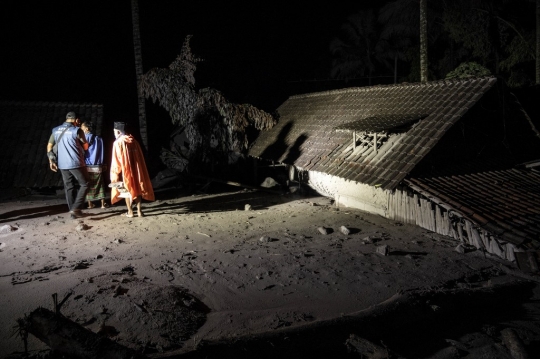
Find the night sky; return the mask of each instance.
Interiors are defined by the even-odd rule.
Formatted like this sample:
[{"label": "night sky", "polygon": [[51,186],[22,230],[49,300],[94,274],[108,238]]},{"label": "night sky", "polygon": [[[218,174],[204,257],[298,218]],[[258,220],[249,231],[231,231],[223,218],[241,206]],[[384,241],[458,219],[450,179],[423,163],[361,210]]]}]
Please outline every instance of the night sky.
[{"label": "night sky", "polygon": [[[276,109],[288,96],[300,91],[295,84],[329,78],[330,62],[329,44],[349,15],[371,4],[367,1],[326,1],[317,5],[300,1],[272,2],[139,0],[144,73],[154,67],[167,67],[179,53],[186,35],[193,35],[191,45],[193,53],[206,61],[198,64],[196,75],[197,87],[212,87],[222,91],[231,102],[252,104],[270,112]],[[0,100],[70,101],[104,103],[106,120],[118,116],[137,118],[137,108],[130,0],[65,1],[61,0],[37,1],[3,0],[0,15],[1,53],[0,62]]]}]

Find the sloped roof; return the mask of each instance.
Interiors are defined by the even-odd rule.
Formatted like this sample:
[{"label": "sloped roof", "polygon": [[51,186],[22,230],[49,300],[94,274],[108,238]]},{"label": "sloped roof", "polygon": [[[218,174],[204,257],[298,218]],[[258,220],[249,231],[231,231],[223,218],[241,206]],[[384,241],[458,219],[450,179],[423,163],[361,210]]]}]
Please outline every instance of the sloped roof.
[{"label": "sloped roof", "polygon": [[505,241],[519,245],[532,238],[540,242],[540,173],[529,170],[510,169],[503,171],[484,172],[467,175],[449,176],[426,178],[413,178],[405,179],[406,183],[414,189],[422,192],[436,202],[451,207],[484,229],[494,234]]},{"label": "sloped roof", "polygon": [[345,131],[350,132],[354,131],[361,132],[382,132],[380,131],[395,129],[421,119],[427,117],[427,115],[417,114],[393,114],[391,115],[378,115],[358,120],[340,125],[334,128],[337,131]]},{"label": "sloped roof", "polygon": [[46,153],[46,147],[53,128],[63,123],[67,112],[75,111],[83,121],[89,121],[95,124],[95,132],[100,135],[103,118],[103,105],[97,104],[81,103],[0,101],[0,123],[2,123],[2,131],[0,131],[0,142],[2,146],[0,153],[0,188],[20,187],[27,188],[59,187],[63,186],[61,175],[50,170]]},{"label": "sloped roof", "polygon": [[[270,130],[261,132],[249,151],[250,156],[293,165],[301,169],[321,172],[347,179],[387,189],[393,189],[437,143],[447,130],[459,120],[497,81],[494,77],[479,78],[344,89],[318,93],[292,96],[277,109],[281,120]],[[379,149],[353,146],[351,133],[339,129],[354,128],[350,123],[364,123],[379,131],[381,127],[387,129],[413,121],[412,127],[405,132],[390,134]],[[359,130],[368,130],[365,126]]]}]

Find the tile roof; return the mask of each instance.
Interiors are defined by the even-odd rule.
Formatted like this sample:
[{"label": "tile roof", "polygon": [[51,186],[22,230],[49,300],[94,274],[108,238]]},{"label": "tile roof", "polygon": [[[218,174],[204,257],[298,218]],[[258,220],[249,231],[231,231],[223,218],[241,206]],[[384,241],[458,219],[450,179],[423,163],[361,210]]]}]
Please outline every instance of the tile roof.
[{"label": "tile roof", "polygon": [[[395,188],[416,165],[437,143],[447,130],[459,120],[497,81],[494,77],[408,84],[355,88],[292,96],[277,109],[281,120],[270,130],[261,132],[249,151],[250,156],[293,165],[300,169],[320,172],[387,189]],[[353,145],[351,129],[357,126],[362,130],[385,128],[389,130],[407,124],[411,127],[406,131],[387,131],[387,138],[373,146],[375,139],[363,132],[357,133],[361,145]]]},{"label": "tile roof", "polygon": [[63,187],[61,174],[53,172],[49,169],[46,153],[46,148],[52,129],[64,122],[67,112],[75,111],[83,121],[94,122],[96,134],[100,134],[103,120],[103,106],[99,104],[79,103],[0,101],[0,123],[2,123],[2,130],[0,134],[0,142],[3,148],[0,152],[0,188],[20,187],[25,188]]},{"label": "tile roof", "polygon": [[486,172],[465,175],[423,178],[413,178],[405,179],[406,183],[414,189],[419,190],[436,202],[453,208],[485,230],[494,234],[505,241],[519,245],[531,239],[540,240],[540,173],[530,170],[510,169],[510,170]]}]

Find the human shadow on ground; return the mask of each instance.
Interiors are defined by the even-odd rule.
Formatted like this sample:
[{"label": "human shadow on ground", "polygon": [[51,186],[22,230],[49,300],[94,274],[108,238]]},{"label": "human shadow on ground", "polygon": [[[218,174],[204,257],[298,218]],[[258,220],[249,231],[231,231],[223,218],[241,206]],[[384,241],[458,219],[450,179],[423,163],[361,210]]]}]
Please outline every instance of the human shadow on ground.
[{"label": "human shadow on ground", "polygon": [[249,190],[247,191],[236,191],[219,193],[211,196],[201,195],[192,195],[183,200],[179,203],[173,203],[177,198],[162,199],[158,202],[143,203],[143,213],[147,216],[166,214],[183,213],[199,213],[237,211],[251,211],[264,210],[274,205],[285,203],[299,198],[299,195],[279,195],[256,190]]},{"label": "human shadow on ground", "polygon": [[[305,194],[278,193],[269,191],[252,189],[244,190],[234,186],[221,186],[210,194],[193,194],[177,188],[173,188],[156,191],[156,201],[150,202],[143,200],[142,206],[143,218],[139,218],[135,213],[134,217],[121,217],[121,214],[128,211],[123,200],[101,211],[84,209],[80,219],[85,220],[99,221],[115,217],[132,220],[168,214],[197,213],[239,211],[251,211],[264,210],[274,205],[281,204],[303,198],[310,198],[313,193],[309,192]],[[51,216],[64,215],[69,219],[68,206],[64,204],[48,205],[36,207],[31,207],[10,211],[0,214],[0,223],[31,219],[44,218]]]},{"label": "human shadow on ground", "polygon": [[38,207],[31,207],[10,211],[0,214],[0,223],[10,222],[16,220],[34,219],[62,214],[68,214],[68,208],[66,204],[59,204],[55,205],[49,205]]}]

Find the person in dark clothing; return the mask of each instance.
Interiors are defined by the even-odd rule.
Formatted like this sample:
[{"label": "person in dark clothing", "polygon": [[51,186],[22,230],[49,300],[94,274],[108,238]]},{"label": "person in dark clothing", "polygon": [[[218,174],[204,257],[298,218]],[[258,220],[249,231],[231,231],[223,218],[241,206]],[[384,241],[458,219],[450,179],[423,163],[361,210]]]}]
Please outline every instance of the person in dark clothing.
[{"label": "person in dark clothing", "polygon": [[[47,144],[47,155],[49,159],[50,170],[57,172],[59,168],[62,175],[69,212],[72,219],[75,219],[83,215],[81,209],[85,201],[85,197],[88,190],[88,179],[85,161],[85,152],[88,148],[88,144],[84,132],[80,127],[76,126],[78,119],[74,112],[69,112],[66,116],[66,121],[61,125],[54,128]],[[57,147],[57,155],[54,154],[53,148],[56,143]]]}]

